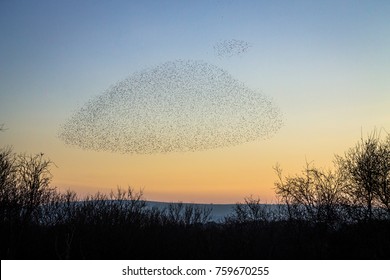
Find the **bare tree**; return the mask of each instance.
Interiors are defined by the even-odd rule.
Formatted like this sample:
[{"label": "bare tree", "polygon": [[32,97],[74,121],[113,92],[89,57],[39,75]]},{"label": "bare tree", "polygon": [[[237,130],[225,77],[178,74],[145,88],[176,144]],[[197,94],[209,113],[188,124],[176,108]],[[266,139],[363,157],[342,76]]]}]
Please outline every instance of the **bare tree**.
[{"label": "bare tree", "polygon": [[37,210],[39,205],[49,202],[52,195],[55,189],[50,187],[52,176],[50,172],[50,167],[53,163],[43,157],[43,153],[35,155],[27,155],[23,154],[18,156],[17,163],[17,179],[21,202],[25,210],[24,215],[27,219],[31,218],[31,214]]},{"label": "bare tree", "polygon": [[17,175],[16,160],[15,156],[12,152],[12,148],[2,148],[0,151],[0,209],[1,221],[5,221],[10,219],[17,211],[19,204],[19,195],[17,187]]},{"label": "bare tree", "polygon": [[378,152],[381,156],[380,158],[379,171],[379,184],[375,189],[375,193],[379,201],[381,206],[387,210],[388,215],[390,215],[390,135],[388,135],[386,140],[379,146]]},{"label": "bare tree", "polygon": [[3,148],[1,149],[0,150],[0,195],[1,199],[4,199],[8,197],[11,188],[15,188],[16,182],[16,168],[15,157],[12,152],[12,148]]},{"label": "bare tree", "polygon": [[287,177],[283,178],[282,173],[282,169],[278,166],[274,167],[280,181],[275,182],[276,193],[280,200],[287,205],[288,214],[290,219],[300,219],[313,221],[330,223],[339,219],[340,207],[343,203],[342,188],[341,178],[338,174],[330,171],[323,171],[314,167],[312,167],[308,162],[301,175],[297,175],[293,177]]},{"label": "bare tree", "polygon": [[116,206],[120,208],[120,210],[124,210],[129,213],[138,214],[139,214],[144,210],[146,206],[146,202],[143,198],[143,191],[141,188],[137,193],[132,187],[128,186],[127,190],[124,190],[119,187],[118,186],[115,194],[112,190],[110,193],[109,197],[111,201],[115,203]]},{"label": "bare tree", "polygon": [[176,203],[170,203],[167,208],[165,212],[169,221],[178,224],[188,225],[199,224],[204,224],[210,221],[211,211],[212,213],[212,208],[206,206],[202,206],[191,204],[185,204],[181,202]]},{"label": "bare tree", "polygon": [[374,218],[376,211],[380,207],[384,207],[390,214],[390,134],[385,141],[381,141],[380,134],[374,132],[365,139],[361,137],[361,141],[356,144],[356,146],[348,150],[344,155],[344,157],[336,156],[336,161],[339,173],[343,176],[344,191],[347,195],[349,205],[355,209],[354,213],[355,219],[361,219],[370,220]]},{"label": "bare tree", "polygon": [[262,204],[260,198],[254,198],[253,196],[249,196],[244,199],[244,203],[236,203],[232,215],[227,217],[226,221],[229,222],[260,222],[269,221],[274,218],[273,212],[269,210],[269,206]]}]

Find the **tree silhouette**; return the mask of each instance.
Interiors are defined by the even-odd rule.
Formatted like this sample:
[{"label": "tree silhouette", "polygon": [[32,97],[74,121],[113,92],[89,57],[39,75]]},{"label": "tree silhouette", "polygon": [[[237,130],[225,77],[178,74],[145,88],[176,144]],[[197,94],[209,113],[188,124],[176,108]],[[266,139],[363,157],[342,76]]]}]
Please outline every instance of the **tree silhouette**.
[{"label": "tree silhouette", "polygon": [[385,142],[381,143],[378,149],[378,153],[382,155],[380,159],[379,168],[379,180],[377,188],[375,188],[375,193],[379,200],[381,204],[381,206],[387,209],[388,214],[390,215],[390,134]]},{"label": "tree silhouette", "polygon": [[230,223],[235,222],[241,223],[250,222],[261,222],[270,221],[275,219],[275,213],[269,209],[266,204],[261,203],[260,198],[251,196],[244,198],[244,203],[238,203],[234,206],[233,213],[226,217],[226,222]]},{"label": "tree silhouette", "polygon": [[34,217],[32,216],[38,214],[39,206],[44,203],[48,203],[53,195],[55,189],[50,186],[52,176],[50,172],[50,167],[53,163],[49,160],[45,159],[43,153],[35,155],[30,155],[22,154],[17,157],[17,177],[18,187],[20,194],[20,200],[23,207],[24,208],[23,217],[28,220]]},{"label": "tree silhouette", "polygon": [[343,189],[348,199],[348,204],[354,207],[354,215],[356,219],[372,220],[377,212],[377,207],[381,207],[385,209],[390,213],[390,135],[382,142],[379,133],[374,132],[365,139],[363,137],[356,145],[345,153],[344,157],[336,156],[336,162],[338,166],[338,172],[343,176]]},{"label": "tree silhouette", "polygon": [[19,205],[19,194],[17,186],[17,175],[16,160],[15,156],[12,152],[12,149],[8,147],[9,148],[1,148],[0,151],[0,207],[1,221],[8,221],[14,217]]},{"label": "tree silhouette", "polygon": [[326,172],[314,167],[307,163],[301,175],[291,176],[283,178],[282,173],[282,169],[278,166],[274,167],[280,181],[275,183],[276,195],[287,205],[288,215],[290,219],[306,220],[329,223],[339,219],[339,212],[338,208],[343,202],[343,198],[341,190],[342,185],[340,176],[337,173],[329,171]]}]

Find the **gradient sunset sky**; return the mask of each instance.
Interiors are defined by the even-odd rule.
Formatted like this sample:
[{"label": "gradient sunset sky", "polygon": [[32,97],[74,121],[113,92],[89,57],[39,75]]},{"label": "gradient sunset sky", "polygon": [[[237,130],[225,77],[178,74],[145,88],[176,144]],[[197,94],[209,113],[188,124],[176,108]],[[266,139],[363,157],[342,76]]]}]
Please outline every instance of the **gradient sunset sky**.
[{"label": "gradient sunset sky", "polygon": [[[259,196],[263,202],[274,202],[274,183],[277,179],[272,167],[279,163],[286,175],[298,173],[307,161],[313,161],[316,166],[330,168],[335,154],[341,154],[374,129],[390,130],[390,1],[175,1],[6,1],[0,1],[0,123],[8,129],[0,134],[0,146],[13,146],[14,152],[32,154],[42,152],[57,165],[52,167],[53,185],[62,190],[69,188],[81,194],[114,189],[118,186],[143,188],[147,200],[223,203],[235,203],[250,195]],[[57,137],[59,128],[72,114],[89,100],[119,81],[138,71],[177,59],[204,61],[222,68],[247,86],[260,91],[272,99],[282,112],[284,125],[272,138],[230,147],[198,152],[140,155],[90,151],[66,145]],[[216,56],[213,47],[219,42],[232,39],[246,41],[251,47],[243,54],[226,58]]]}]

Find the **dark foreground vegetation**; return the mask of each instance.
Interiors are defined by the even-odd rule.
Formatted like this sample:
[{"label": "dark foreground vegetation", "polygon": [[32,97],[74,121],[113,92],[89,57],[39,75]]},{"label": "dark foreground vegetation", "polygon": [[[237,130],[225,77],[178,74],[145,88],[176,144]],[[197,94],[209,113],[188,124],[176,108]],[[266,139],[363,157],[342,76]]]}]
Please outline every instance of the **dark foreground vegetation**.
[{"label": "dark foreground vegetation", "polygon": [[210,209],[184,204],[172,204],[165,209],[148,207],[140,192],[131,189],[115,191],[108,195],[98,193],[80,200],[73,191],[62,193],[50,186],[51,177],[50,170],[52,163],[41,154],[33,156],[13,154],[11,149],[0,149],[0,189],[1,259],[390,259],[390,136],[383,140],[375,133],[367,138],[363,139],[353,148],[335,159],[335,168],[326,172],[308,163],[301,174],[284,177],[280,168],[275,168],[279,181],[275,183],[275,191],[281,203],[279,208],[262,205],[258,199],[251,197],[236,205],[235,210],[221,222],[213,222],[210,218]]}]

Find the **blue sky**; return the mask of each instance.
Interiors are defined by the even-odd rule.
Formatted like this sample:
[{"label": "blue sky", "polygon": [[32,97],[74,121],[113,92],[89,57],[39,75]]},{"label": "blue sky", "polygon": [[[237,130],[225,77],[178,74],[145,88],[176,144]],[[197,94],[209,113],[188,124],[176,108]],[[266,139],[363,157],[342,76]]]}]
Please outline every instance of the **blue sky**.
[{"label": "blue sky", "polygon": [[[289,157],[284,160],[293,166],[303,162],[305,157],[324,160],[323,154],[330,154],[329,161],[332,155],[352,145],[363,129],[367,133],[376,127],[390,130],[390,78],[390,1],[151,1],[7,1],[0,1],[0,120],[8,129],[0,138],[1,144],[12,145],[16,151],[32,153],[46,150],[55,162],[60,162],[61,170],[68,169],[56,135],[59,125],[88,100],[134,72],[171,60],[180,59],[200,59],[225,69],[249,87],[258,89],[275,100],[284,114],[285,125],[269,149],[293,149],[297,154],[284,153]],[[251,45],[247,52],[237,57],[223,59],[215,56],[213,47],[219,40],[241,39]],[[266,163],[271,172],[276,159],[283,164],[283,158],[271,157]],[[287,136],[291,144],[279,146]],[[132,164],[136,165],[136,159],[131,159]],[[261,141],[258,148],[264,147]],[[81,156],[88,158],[88,153]]]}]

